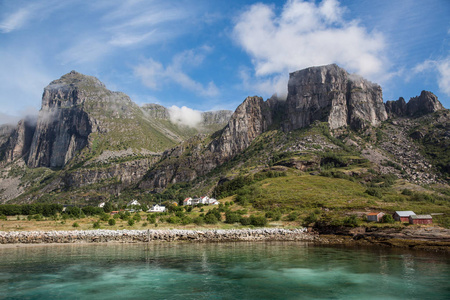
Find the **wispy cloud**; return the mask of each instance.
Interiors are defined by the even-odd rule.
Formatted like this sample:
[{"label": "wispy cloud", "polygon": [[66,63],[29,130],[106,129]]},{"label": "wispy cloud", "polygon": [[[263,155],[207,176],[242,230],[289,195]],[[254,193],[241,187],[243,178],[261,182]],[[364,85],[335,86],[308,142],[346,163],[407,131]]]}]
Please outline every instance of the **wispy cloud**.
[{"label": "wispy cloud", "polygon": [[3,33],[8,33],[18,29],[22,27],[30,18],[32,11],[33,10],[31,6],[24,8],[22,8],[3,19],[0,24],[0,31]]},{"label": "wispy cloud", "polygon": [[195,15],[195,9],[182,6],[176,6],[164,1],[143,1],[129,0],[127,1],[116,2],[106,1],[94,2],[86,7],[86,12],[102,16],[92,21],[97,26],[92,26],[75,34],[66,48],[59,56],[60,60],[65,64],[79,64],[92,63],[100,61],[110,54],[122,51],[126,48],[134,48],[146,46],[169,40],[175,37],[186,30],[187,26],[182,25],[184,21]]},{"label": "wispy cloud", "polygon": [[158,90],[168,83],[175,83],[184,88],[198,95],[208,97],[217,96],[219,91],[215,84],[211,81],[205,85],[191,78],[184,70],[187,67],[197,67],[201,65],[206,55],[212,49],[209,47],[202,47],[195,50],[188,50],[174,56],[171,63],[165,67],[161,63],[151,59],[149,59],[138,65],[134,69],[134,74],[148,87],[154,90]]},{"label": "wispy cloud", "polygon": [[383,36],[376,32],[370,32],[355,20],[347,21],[342,17],[346,9],[335,0],[325,0],[317,4],[313,2],[297,0],[291,0],[286,3],[278,16],[274,7],[263,4],[257,4],[253,5],[238,17],[234,27],[233,33],[236,40],[251,57],[256,76],[276,75],[315,65],[337,63],[348,70],[373,79],[383,73],[386,60],[384,56],[385,44]]},{"label": "wispy cloud", "polygon": [[46,0],[41,1],[37,1],[17,9],[6,10],[2,15],[2,17],[0,20],[0,32],[4,33],[8,33],[19,30],[28,25],[32,24],[33,22],[47,18],[51,13],[66,6],[66,1]]},{"label": "wispy cloud", "polygon": [[450,97],[450,55],[445,58],[434,60],[430,59],[418,64],[413,68],[412,73],[417,74],[430,71],[435,73],[440,91],[441,91]]}]

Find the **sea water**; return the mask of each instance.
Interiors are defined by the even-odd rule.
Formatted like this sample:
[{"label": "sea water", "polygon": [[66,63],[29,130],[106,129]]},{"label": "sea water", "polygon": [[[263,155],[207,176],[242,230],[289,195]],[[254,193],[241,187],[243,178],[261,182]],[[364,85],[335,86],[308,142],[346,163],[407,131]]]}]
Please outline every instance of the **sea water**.
[{"label": "sea water", "polygon": [[19,247],[0,248],[0,299],[196,299],[450,299],[450,261],[447,255],[435,253],[382,248],[355,248],[315,246],[306,243],[290,242],[225,243],[96,244]]}]

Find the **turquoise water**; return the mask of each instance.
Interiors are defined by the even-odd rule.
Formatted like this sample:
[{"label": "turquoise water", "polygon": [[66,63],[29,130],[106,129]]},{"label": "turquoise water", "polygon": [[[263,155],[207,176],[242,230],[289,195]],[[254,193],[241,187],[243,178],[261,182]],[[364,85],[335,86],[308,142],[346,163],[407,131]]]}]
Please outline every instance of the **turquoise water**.
[{"label": "turquoise water", "polygon": [[0,249],[0,299],[450,299],[450,260],[446,255],[422,252],[388,249],[319,247],[303,243],[250,243],[240,242],[217,244],[167,244],[145,245],[141,244],[40,246]]}]

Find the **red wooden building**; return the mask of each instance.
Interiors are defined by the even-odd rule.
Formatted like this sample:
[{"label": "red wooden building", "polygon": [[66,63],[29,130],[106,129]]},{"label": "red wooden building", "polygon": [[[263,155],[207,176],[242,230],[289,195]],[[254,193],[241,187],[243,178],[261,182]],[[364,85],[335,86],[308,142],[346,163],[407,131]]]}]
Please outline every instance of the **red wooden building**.
[{"label": "red wooden building", "polygon": [[411,215],[409,218],[409,223],[412,224],[432,224],[432,216],[430,215]]},{"label": "red wooden building", "polygon": [[393,215],[394,220],[402,222],[409,222],[409,218],[411,215],[415,215],[416,214],[412,211],[396,211]]}]

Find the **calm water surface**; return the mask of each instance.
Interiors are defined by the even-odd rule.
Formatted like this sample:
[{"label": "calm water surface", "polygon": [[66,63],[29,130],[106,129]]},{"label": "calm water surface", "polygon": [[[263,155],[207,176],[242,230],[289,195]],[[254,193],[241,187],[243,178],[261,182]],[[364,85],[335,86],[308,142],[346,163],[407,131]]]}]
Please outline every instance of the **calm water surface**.
[{"label": "calm water surface", "polygon": [[302,243],[250,243],[241,242],[217,244],[164,244],[146,245],[142,244],[90,245],[71,245],[6,248],[0,249],[0,299],[450,299],[450,259],[447,255],[403,250],[359,248],[335,248],[314,246]]}]

